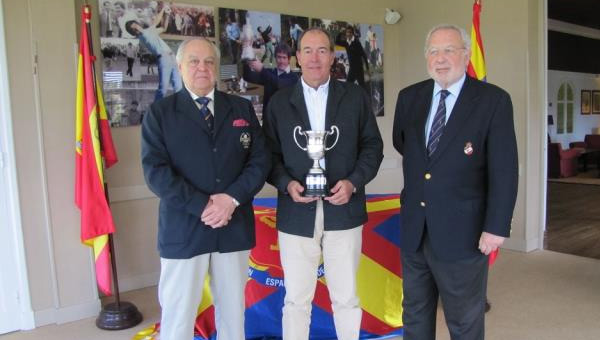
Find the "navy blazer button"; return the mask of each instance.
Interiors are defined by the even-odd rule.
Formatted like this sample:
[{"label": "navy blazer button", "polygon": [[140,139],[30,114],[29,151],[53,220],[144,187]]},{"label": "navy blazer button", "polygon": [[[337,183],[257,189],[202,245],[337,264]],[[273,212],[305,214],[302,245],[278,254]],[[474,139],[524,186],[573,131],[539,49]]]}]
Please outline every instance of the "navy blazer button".
[{"label": "navy blazer button", "polygon": [[432,177],[430,173],[426,173],[425,175],[425,179],[428,180],[432,178],[430,177]]},{"label": "navy blazer button", "polygon": [[420,202],[420,204],[423,208],[424,207],[426,206],[425,202],[421,201],[423,202]]},{"label": "navy blazer button", "polygon": [[213,148],[213,152],[217,152],[217,148]]},{"label": "navy blazer button", "polygon": [[221,182],[221,179],[217,178],[216,177],[216,182],[219,183]]}]

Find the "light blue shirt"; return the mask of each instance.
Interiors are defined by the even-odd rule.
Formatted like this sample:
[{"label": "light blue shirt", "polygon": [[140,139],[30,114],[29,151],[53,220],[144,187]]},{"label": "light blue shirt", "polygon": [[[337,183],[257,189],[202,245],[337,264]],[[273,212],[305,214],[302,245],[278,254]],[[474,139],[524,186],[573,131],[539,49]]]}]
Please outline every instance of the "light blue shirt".
[{"label": "light blue shirt", "polygon": [[238,23],[231,23],[226,26],[226,30],[227,38],[230,40],[238,40],[240,37],[240,30],[237,24]]},{"label": "light blue shirt", "polygon": [[[450,92],[445,99],[446,111],[446,124],[447,124],[462,87],[466,78],[466,73],[456,82],[446,89]],[[433,124],[433,119],[438,107],[440,98],[440,92],[444,89],[436,82],[434,82],[433,94],[432,99],[431,107],[425,128],[425,145],[427,145],[432,124]]]}]

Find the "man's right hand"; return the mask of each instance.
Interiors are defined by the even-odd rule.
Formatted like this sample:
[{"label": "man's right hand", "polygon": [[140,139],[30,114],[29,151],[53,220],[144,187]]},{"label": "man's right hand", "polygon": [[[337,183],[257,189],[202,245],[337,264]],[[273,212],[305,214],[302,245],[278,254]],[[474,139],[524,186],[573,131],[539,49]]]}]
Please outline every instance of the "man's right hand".
[{"label": "man's right hand", "polygon": [[303,197],[302,194],[303,190],[304,192],[304,188],[297,180],[293,180],[289,182],[287,186],[287,190],[288,194],[292,197],[293,201],[299,203],[309,203],[314,201],[318,199],[318,197]]},{"label": "man's right hand", "polygon": [[258,60],[250,60],[252,61],[248,61],[248,64],[251,69],[252,70],[256,72],[261,72],[263,68],[263,64]]}]

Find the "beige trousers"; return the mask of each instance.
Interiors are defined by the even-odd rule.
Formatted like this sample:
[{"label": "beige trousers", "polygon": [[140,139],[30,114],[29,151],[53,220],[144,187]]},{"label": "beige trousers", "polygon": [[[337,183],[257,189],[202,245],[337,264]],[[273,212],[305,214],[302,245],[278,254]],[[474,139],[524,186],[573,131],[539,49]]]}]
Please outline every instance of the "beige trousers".
[{"label": "beige trousers", "polygon": [[245,340],[244,325],[245,299],[244,294],[245,285],[247,280],[249,251],[202,254],[189,259],[169,259],[161,258],[161,271],[158,289],[159,300],[162,310],[160,330],[160,340],[172,340],[193,339],[194,326],[198,308],[201,301],[205,277],[208,272],[211,278],[210,285],[215,311],[215,318],[218,340]]},{"label": "beige trousers", "polygon": [[337,340],[358,340],[362,314],[356,290],[356,276],[361,252],[362,236],[362,225],[353,229],[337,231],[324,231],[323,203],[319,200],[317,204],[314,235],[312,239],[281,232],[278,232],[281,261],[284,273],[284,283],[286,290],[283,311],[283,340],[307,340],[309,336],[309,330],[313,297],[316,289],[318,267],[322,255],[324,264],[325,276],[332,303]]}]

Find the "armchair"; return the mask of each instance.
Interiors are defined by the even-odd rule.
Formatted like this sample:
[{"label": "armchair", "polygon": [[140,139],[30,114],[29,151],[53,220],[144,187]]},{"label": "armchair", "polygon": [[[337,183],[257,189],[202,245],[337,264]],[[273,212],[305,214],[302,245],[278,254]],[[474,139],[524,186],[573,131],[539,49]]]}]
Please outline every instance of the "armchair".
[{"label": "armchair", "polygon": [[578,161],[578,157],[582,149],[574,148],[563,150],[561,144],[562,143],[554,143],[548,142],[548,178],[570,177],[577,175]]}]

